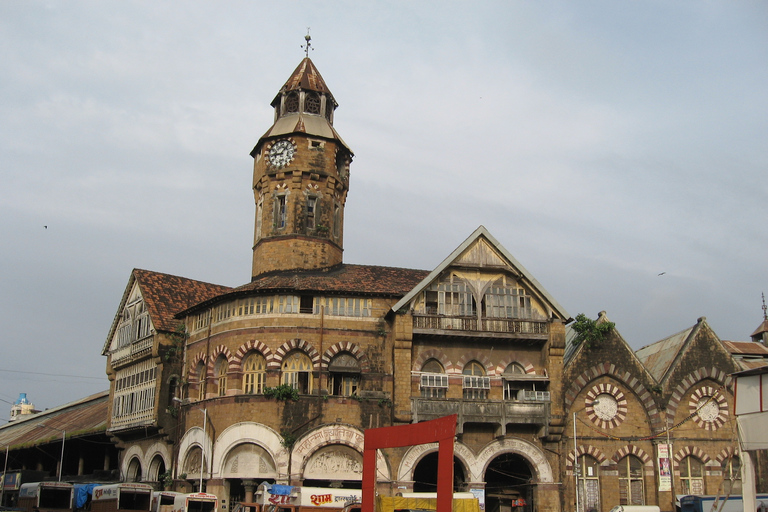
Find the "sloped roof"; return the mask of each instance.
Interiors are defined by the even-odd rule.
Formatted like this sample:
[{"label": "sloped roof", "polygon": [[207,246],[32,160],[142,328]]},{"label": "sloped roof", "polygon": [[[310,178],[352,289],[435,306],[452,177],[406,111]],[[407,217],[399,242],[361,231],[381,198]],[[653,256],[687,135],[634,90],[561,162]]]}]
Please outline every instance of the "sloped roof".
[{"label": "sloped roof", "polygon": [[765,332],[768,332],[768,318],[766,318],[761,324],[750,336],[751,337],[755,337],[760,335]]},{"label": "sloped roof", "polygon": [[194,305],[230,291],[231,287],[213,284],[168,274],[139,269],[134,269],[127,285],[106,340],[103,353],[107,352],[126,302],[134,284],[138,284],[149,313],[152,323],[157,331],[173,332],[177,323],[174,317],[177,313]]},{"label": "sloped roof", "polygon": [[310,58],[305,57],[300,63],[280,90],[280,93],[295,90],[309,90],[332,95],[323,78]]},{"label": "sloped roof", "polygon": [[548,305],[562,320],[569,320],[570,316],[567,312],[519,262],[491,235],[485,227],[481,225],[458,247],[446,258],[415,287],[391,309],[397,311],[406,305],[435,280],[439,277],[442,272],[457,261],[479,238],[485,238],[504,259],[506,264],[523,278],[535,293],[539,294],[538,298]]},{"label": "sloped roof", "polygon": [[635,352],[638,358],[649,372],[657,381],[661,381],[690,336],[693,330],[698,324],[691,327],[662,340],[641,348]]},{"label": "sloped roof", "polygon": [[300,133],[330,139],[336,140],[352,153],[351,149],[343,140],[335,129],[325,117],[311,114],[297,113],[286,114],[277,119],[273,125],[264,133],[250,154],[255,157],[264,141],[268,139],[289,135],[295,133]]},{"label": "sloped roof", "polygon": [[[224,295],[228,297],[235,295],[248,295],[257,292],[316,292],[330,294],[349,294],[373,296],[400,297],[407,293],[430,272],[423,270],[368,265],[340,264],[327,269],[280,271],[266,273],[255,277],[252,282],[230,290]],[[185,314],[206,306],[215,300],[223,299],[224,296],[217,296],[204,303],[200,303],[182,313]]]},{"label": "sloped roof", "polygon": [[732,355],[734,360],[742,370],[748,370],[765,366],[768,364],[768,347],[758,342],[722,341],[723,345]]},{"label": "sloped roof", "polygon": [[12,448],[34,446],[54,442],[61,439],[63,434],[68,439],[106,432],[108,410],[109,390],[98,393],[58,407],[34,414],[19,416],[17,420],[0,426],[0,445]]}]

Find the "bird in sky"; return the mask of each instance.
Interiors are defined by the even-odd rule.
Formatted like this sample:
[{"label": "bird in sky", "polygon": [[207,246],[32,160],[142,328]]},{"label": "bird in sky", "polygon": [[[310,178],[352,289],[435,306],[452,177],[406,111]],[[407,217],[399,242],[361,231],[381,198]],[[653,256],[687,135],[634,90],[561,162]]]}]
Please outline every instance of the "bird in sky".
[{"label": "bird in sky", "polygon": [[666,272],[662,272],[657,275],[660,276],[667,274],[666,273]]}]

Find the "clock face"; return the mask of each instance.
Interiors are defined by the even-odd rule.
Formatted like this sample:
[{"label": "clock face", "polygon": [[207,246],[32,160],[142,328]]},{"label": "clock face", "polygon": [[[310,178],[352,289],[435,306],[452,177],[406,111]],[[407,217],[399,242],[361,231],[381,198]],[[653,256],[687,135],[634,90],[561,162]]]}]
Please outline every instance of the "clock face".
[{"label": "clock face", "polygon": [[612,394],[604,393],[597,396],[596,401],[593,405],[592,408],[596,416],[603,421],[610,421],[615,417],[618,411],[618,403],[616,399]]},{"label": "clock face", "polygon": [[293,159],[295,152],[295,147],[293,143],[287,139],[283,139],[275,142],[271,147],[268,154],[268,158],[271,165],[275,167],[282,167],[288,164]]}]

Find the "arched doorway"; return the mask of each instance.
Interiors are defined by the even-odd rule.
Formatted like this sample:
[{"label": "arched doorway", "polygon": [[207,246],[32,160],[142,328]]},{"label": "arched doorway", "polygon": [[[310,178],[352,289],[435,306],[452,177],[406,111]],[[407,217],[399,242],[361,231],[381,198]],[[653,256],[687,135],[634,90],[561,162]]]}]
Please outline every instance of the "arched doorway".
[{"label": "arched doorway", "polygon": [[309,459],[303,473],[304,485],[314,487],[331,487],[355,489],[362,489],[362,455],[353,448],[338,444],[324,447],[313,454]]},{"label": "arched doorway", "polygon": [[533,494],[533,475],[530,464],[523,456],[513,453],[504,453],[494,458],[489,464],[485,474],[486,512],[530,512],[534,511]]},{"label": "arched doorway", "polygon": [[[413,492],[437,492],[438,452],[433,452],[424,456],[418,463],[414,469],[413,474],[414,485]],[[460,492],[466,490],[465,485],[466,479],[463,465],[457,457],[454,457],[454,477],[453,488],[454,492]]]},{"label": "arched doorway", "polygon": [[155,455],[150,463],[148,474],[148,480],[153,481],[160,482],[163,477],[166,470],[165,462],[163,458],[159,455]]}]

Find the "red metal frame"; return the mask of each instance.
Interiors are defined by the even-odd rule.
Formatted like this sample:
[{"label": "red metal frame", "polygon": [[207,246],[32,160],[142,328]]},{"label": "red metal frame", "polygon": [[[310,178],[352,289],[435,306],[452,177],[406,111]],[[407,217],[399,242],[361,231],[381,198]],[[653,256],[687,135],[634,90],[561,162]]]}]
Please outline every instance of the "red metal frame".
[{"label": "red metal frame", "polygon": [[364,440],[362,493],[362,512],[374,512],[376,478],[377,474],[376,467],[377,450],[383,448],[403,447],[438,442],[438,467],[436,512],[452,512],[453,486],[453,465],[454,441],[457,422],[457,414],[415,424],[369,429],[365,431]]}]

